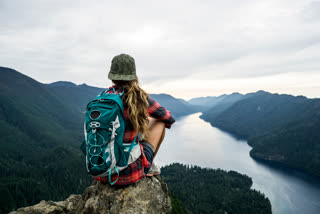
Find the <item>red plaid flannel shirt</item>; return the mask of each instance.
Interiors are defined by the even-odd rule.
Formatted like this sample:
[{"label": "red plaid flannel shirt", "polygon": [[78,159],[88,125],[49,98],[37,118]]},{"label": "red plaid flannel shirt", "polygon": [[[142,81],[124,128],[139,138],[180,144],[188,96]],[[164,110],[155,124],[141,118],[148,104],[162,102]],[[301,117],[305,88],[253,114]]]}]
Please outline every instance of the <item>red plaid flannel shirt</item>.
[{"label": "red plaid flannel shirt", "polygon": [[[118,178],[118,179],[115,185],[127,185],[135,182],[146,176],[144,172],[144,168],[151,166],[151,163],[149,163],[144,154],[142,144],[138,144],[140,145],[142,155],[134,162],[128,165],[128,167],[122,171],[121,170],[119,178],[117,174],[112,175],[111,180],[114,181]],[[164,122],[166,128],[170,128],[175,121],[175,120],[171,113],[150,97],[148,99],[149,104],[148,111],[149,116],[155,118]],[[124,143],[132,143],[138,131],[134,129],[132,124],[128,118],[127,108],[124,108],[125,125],[126,129],[124,135]],[[95,179],[104,183],[108,183],[108,177],[92,177]],[[114,86],[108,89],[106,93],[114,93],[112,88],[115,88],[117,92],[119,89]]]}]

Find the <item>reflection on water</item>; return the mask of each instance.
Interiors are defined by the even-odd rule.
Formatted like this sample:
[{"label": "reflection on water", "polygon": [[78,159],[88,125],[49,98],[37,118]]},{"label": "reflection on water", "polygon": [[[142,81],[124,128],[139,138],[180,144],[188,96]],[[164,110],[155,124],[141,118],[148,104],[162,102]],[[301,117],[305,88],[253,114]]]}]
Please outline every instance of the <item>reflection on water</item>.
[{"label": "reflection on water", "polygon": [[234,170],[249,175],[253,180],[253,188],[263,192],[271,201],[273,213],[296,214],[304,213],[313,214],[320,214],[320,181],[303,173],[285,168],[273,167],[260,163],[250,158],[249,153],[251,148],[245,140],[237,140],[229,134],[211,126],[210,123],[204,121],[199,118],[200,113],[196,113],[179,119],[170,130],[167,130],[165,139],[160,149],[156,158],[156,163],[162,166],[174,162],[178,162],[186,164],[198,165],[203,167],[220,168],[227,170]]}]

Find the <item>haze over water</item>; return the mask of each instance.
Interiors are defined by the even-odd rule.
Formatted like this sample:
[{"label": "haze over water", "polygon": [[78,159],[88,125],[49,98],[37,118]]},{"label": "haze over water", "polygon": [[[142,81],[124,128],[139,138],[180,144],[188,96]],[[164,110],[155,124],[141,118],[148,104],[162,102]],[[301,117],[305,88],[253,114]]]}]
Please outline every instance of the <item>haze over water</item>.
[{"label": "haze over water", "polygon": [[299,214],[303,213],[310,214],[320,214],[320,180],[295,170],[285,168],[275,167],[260,163],[252,159],[248,154],[251,149],[246,140],[238,140],[229,134],[211,126],[210,123],[206,122],[199,118],[202,113],[197,113],[178,119],[171,129],[166,131],[166,137],[162,145],[156,158],[156,163],[162,166],[175,162],[187,164],[198,165],[202,167],[219,168],[226,170],[234,170],[240,173],[249,175],[253,180],[253,188],[262,192],[270,199],[272,207],[273,214]]}]

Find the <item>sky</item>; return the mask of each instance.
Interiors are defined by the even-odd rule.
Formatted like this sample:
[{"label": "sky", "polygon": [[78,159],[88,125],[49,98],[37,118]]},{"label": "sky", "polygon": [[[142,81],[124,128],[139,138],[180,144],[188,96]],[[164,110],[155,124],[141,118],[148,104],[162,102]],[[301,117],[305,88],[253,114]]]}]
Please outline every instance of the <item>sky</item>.
[{"label": "sky", "polygon": [[246,93],[261,90],[283,94],[303,95],[311,98],[320,97],[320,0],[226,0],[222,1],[214,0],[164,0],[160,1],[148,0],[119,0],[115,1],[99,0],[0,0],[0,66],[10,67],[43,83],[49,83],[57,81],[69,81],[79,84],[85,83],[92,86],[105,87],[110,86],[112,82],[106,78],[111,65],[111,61],[114,56],[123,53],[129,54],[135,59],[137,74],[142,87],[149,93],[168,93],[176,97],[187,99],[204,96],[216,96],[235,92]]}]

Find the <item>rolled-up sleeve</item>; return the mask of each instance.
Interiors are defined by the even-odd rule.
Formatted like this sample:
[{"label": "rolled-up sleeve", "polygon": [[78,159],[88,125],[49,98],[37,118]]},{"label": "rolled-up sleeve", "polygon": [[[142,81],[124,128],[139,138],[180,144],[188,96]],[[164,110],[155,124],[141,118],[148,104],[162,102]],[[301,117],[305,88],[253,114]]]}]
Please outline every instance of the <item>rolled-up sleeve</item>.
[{"label": "rolled-up sleeve", "polygon": [[149,116],[162,121],[165,123],[165,127],[167,128],[171,128],[171,125],[175,122],[175,118],[172,115],[170,111],[163,107],[157,102],[150,97],[148,99],[149,104],[148,111]]}]

